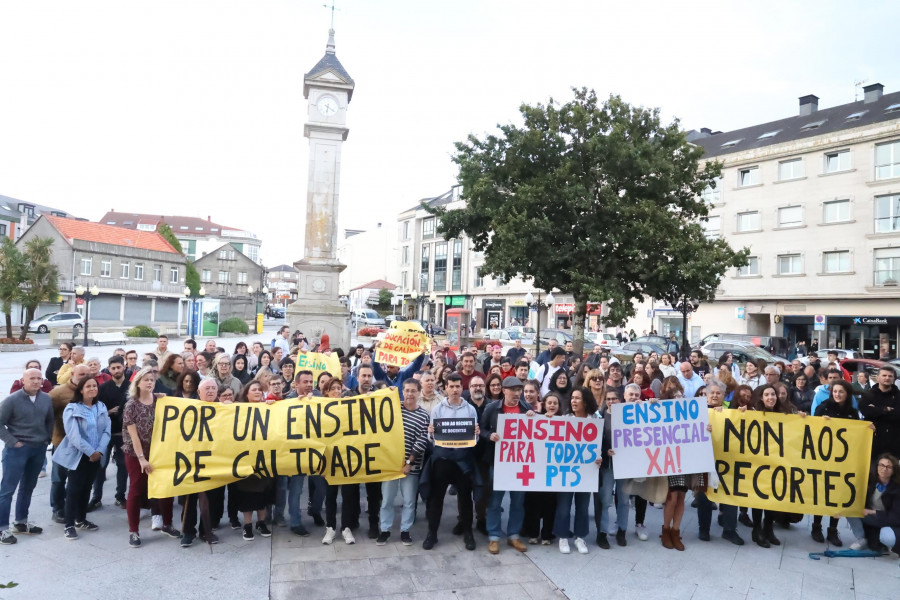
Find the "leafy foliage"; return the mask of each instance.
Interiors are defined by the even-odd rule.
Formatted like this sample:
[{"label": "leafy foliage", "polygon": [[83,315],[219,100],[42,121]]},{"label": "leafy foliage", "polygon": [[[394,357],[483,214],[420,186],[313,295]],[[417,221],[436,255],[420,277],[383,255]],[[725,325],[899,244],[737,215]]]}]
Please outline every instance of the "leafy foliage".
[{"label": "leafy foliage", "polygon": [[60,273],[58,266],[52,261],[52,250],[53,238],[44,238],[36,237],[28,240],[22,253],[22,258],[24,262],[23,278],[21,283],[19,300],[25,310],[24,322],[20,336],[22,340],[26,339],[29,326],[40,303],[56,298],[59,294],[58,281]]},{"label": "leafy foliage", "polygon": [[139,325],[130,329],[125,332],[126,337],[133,338],[158,338],[158,332],[149,326]]},{"label": "leafy foliage", "polygon": [[183,255],[184,253],[183,248],[179,240],[177,239],[170,226],[164,222],[160,222],[157,226],[156,231],[170,243],[176,251]]},{"label": "leafy foliage", "polygon": [[[532,278],[536,288],[573,294],[575,301],[573,336],[581,341],[588,300],[605,301],[610,309],[603,322],[616,325],[634,314],[634,303],[646,296],[666,299],[675,291],[709,301],[726,269],[745,264],[748,251],[735,252],[722,240],[707,240],[700,224],[707,219],[707,207],[698,196],[707,185],[713,185],[722,168],[718,162],[699,166],[703,150],[687,142],[676,121],[663,126],[658,110],[631,106],[614,94],[601,104],[592,90],[574,89],[574,99],[560,105],[551,98],[547,104],[521,105],[522,125],[499,125],[500,133],[480,139],[472,135],[456,145],[455,159],[467,206],[457,209],[423,207],[440,218],[439,232],[449,239],[466,233],[486,258],[482,273],[494,276]],[[576,352],[582,351],[582,342],[576,340]]]},{"label": "leafy foliage", "polygon": [[391,300],[393,297],[393,292],[385,288],[381,288],[378,293],[378,303],[379,307],[391,307]]},{"label": "leafy foliage", "polygon": [[13,338],[11,314],[14,306],[20,295],[20,283],[24,277],[24,259],[13,241],[5,236],[0,243],[0,309],[5,314],[6,338]]},{"label": "leafy foliage", "polygon": [[219,326],[219,333],[240,333],[245,334],[249,333],[249,328],[247,324],[244,320],[237,317],[232,317],[224,320]]},{"label": "leafy foliage", "polygon": [[186,261],[185,284],[190,290],[192,297],[198,297],[201,284],[200,276],[193,263]]}]

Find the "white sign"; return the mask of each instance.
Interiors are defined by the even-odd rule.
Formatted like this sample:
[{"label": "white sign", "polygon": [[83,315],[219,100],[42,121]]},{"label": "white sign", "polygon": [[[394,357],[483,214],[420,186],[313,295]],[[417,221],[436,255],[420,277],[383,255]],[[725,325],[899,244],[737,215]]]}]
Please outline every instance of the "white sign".
[{"label": "white sign", "polygon": [[497,431],[500,437],[494,448],[494,490],[596,492],[599,485],[599,467],[594,463],[601,455],[601,446],[604,420],[593,418],[528,416],[512,414],[500,414],[498,418]]},{"label": "white sign", "polygon": [[814,331],[825,331],[827,319],[825,315],[814,315]]},{"label": "white sign", "polygon": [[715,468],[711,436],[707,429],[709,421],[708,409],[704,398],[695,398],[645,402],[621,403],[612,405],[612,447],[615,453],[613,466],[616,479],[714,472]]}]

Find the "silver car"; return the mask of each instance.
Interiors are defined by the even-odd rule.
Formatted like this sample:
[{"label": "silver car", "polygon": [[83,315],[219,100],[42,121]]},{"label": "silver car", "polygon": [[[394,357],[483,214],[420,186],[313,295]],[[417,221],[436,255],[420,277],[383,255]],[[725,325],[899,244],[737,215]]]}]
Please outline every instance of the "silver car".
[{"label": "silver car", "polygon": [[84,321],[81,314],[68,312],[65,313],[61,312],[44,315],[30,322],[28,332],[47,333],[50,329],[63,328],[70,328],[74,327],[79,328],[83,327]]}]

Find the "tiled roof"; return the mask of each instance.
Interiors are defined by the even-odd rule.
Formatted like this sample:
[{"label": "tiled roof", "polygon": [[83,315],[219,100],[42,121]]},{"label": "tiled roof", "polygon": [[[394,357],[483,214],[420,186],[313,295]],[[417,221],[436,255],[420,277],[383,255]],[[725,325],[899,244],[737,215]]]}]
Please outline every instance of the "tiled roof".
[{"label": "tiled roof", "polygon": [[169,225],[173,232],[177,235],[204,235],[208,234],[217,235],[224,230],[237,230],[231,227],[220,225],[209,220],[196,217],[129,213],[113,211],[108,211],[99,221],[100,223],[133,229],[137,229],[138,224],[151,225],[155,226],[160,222],[164,222]]},{"label": "tiled roof", "polygon": [[296,270],[294,267],[286,264],[282,264],[275,267],[270,268],[269,271],[270,273],[275,272],[295,272]]},{"label": "tiled roof", "polygon": [[392,290],[396,289],[396,285],[382,279],[377,279],[379,280],[374,280],[360,286],[355,287],[351,291],[363,289],[385,289]]},{"label": "tiled roof", "polygon": [[155,232],[133,231],[120,227],[90,222],[44,215],[43,218],[65,237],[69,241],[77,240],[137,248],[161,252],[178,254],[176,250],[159,234]]}]

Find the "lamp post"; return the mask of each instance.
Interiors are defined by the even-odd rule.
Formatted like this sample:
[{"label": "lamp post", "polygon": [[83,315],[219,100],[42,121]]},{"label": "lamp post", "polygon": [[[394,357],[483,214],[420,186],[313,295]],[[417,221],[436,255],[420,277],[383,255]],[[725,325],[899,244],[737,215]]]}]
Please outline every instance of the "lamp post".
[{"label": "lamp post", "polygon": [[183,289],[183,294],[189,299],[189,309],[187,323],[187,331],[188,337],[192,337],[194,335],[193,328],[195,324],[193,317],[193,309],[196,299],[204,297],[206,292],[205,288],[201,286],[198,291],[197,295],[192,295],[190,287],[186,286]]},{"label": "lamp post", "polygon": [[87,348],[88,342],[89,314],[90,300],[94,297],[99,295],[99,289],[96,284],[88,289],[82,285],[78,285],[75,289],[76,296],[82,296],[85,301],[84,332],[83,345]]},{"label": "lamp post", "polygon": [[419,319],[420,320],[424,321],[424,304],[426,301],[426,297],[420,294],[414,289],[411,294],[411,298],[418,308],[417,314]]},{"label": "lamp post", "polygon": [[545,298],[546,302],[542,302],[540,296],[539,290],[536,300],[534,295],[530,292],[526,294],[525,299],[526,306],[531,310],[535,310],[537,313],[536,321],[535,348],[535,361],[540,351],[540,319],[541,311],[549,308],[553,306],[555,300],[551,291]]},{"label": "lamp post", "polygon": [[435,322],[436,311],[437,301],[437,297],[436,293],[432,291],[428,297],[429,309],[429,322]]},{"label": "lamp post", "polygon": [[681,358],[682,361],[688,360],[690,353],[690,347],[687,334],[687,327],[688,315],[696,311],[699,307],[699,301],[695,299],[690,298],[685,294],[674,297],[669,300],[671,307],[682,314],[682,335]]}]

